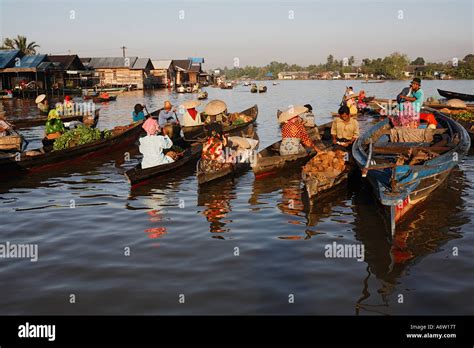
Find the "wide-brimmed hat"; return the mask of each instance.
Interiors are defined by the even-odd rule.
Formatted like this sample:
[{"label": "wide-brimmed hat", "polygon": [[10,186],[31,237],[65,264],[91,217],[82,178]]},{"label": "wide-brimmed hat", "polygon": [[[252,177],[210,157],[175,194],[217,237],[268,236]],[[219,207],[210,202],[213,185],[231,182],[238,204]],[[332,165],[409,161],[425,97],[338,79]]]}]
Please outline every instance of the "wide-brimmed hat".
[{"label": "wide-brimmed hat", "polygon": [[295,117],[300,115],[306,112],[308,112],[308,108],[305,107],[300,105],[296,105],[291,107],[280,114],[278,119],[280,123],[284,123]]},{"label": "wide-brimmed hat", "polygon": [[223,112],[227,109],[227,107],[226,103],[220,100],[211,100],[206,106],[204,110],[204,111],[207,115],[212,116],[217,115]]},{"label": "wide-brimmed hat", "polygon": [[42,94],[36,97],[38,98],[35,99],[35,103],[37,103],[37,104],[42,102],[46,99],[46,95],[44,94]]},{"label": "wide-brimmed hat", "polygon": [[195,108],[200,105],[202,103],[197,100],[186,100],[181,105],[186,109],[190,109]]},{"label": "wide-brimmed hat", "polygon": [[415,78],[411,81],[410,85],[414,83],[418,83],[416,84],[421,85],[421,79],[419,78]]}]

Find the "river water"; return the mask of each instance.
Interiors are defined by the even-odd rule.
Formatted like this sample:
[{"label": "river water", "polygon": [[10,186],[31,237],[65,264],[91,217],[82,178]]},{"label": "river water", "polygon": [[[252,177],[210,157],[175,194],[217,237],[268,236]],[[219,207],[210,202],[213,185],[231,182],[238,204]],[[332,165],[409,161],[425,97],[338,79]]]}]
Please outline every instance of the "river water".
[{"label": "river water", "polygon": [[[250,171],[235,179],[224,180],[199,190],[192,166],[132,189],[122,173],[136,164],[136,149],[129,149],[132,159],[126,162],[124,152],[73,163],[62,169],[0,183],[0,243],[32,243],[38,245],[38,262],[25,259],[0,259],[0,314],[319,314],[369,315],[392,314],[474,314],[473,294],[474,244],[474,158],[471,153],[409,221],[401,225],[393,241],[372,196],[370,187],[357,178],[310,205],[305,198],[299,172],[256,180]],[[209,97],[223,99],[232,111],[241,110],[258,103],[259,111],[257,131],[262,149],[279,138],[276,110],[292,104],[312,104],[319,124],[330,121],[329,113],[336,110],[348,81],[282,81],[276,87],[267,82],[267,94],[251,94],[248,87],[239,86],[232,90],[208,89]],[[119,96],[116,102],[101,105],[99,128],[105,128],[128,123],[134,103],[145,103],[150,111],[160,107],[167,98],[176,104],[192,95],[173,95],[167,90],[126,92]],[[368,94],[383,98],[395,96],[407,83],[402,81],[371,84],[352,81],[355,91],[364,88]],[[362,262],[352,258],[327,258],[325,246],[333,243],[365,245],[365,257]],[[436,88],[473,93],[474,81],[423,81],[425,96],[438,96]],[[2,101],[9,117],[36,116],[37,112],[31,101]],[[37,144],[43,127],[24,131],[32,146]]]}]

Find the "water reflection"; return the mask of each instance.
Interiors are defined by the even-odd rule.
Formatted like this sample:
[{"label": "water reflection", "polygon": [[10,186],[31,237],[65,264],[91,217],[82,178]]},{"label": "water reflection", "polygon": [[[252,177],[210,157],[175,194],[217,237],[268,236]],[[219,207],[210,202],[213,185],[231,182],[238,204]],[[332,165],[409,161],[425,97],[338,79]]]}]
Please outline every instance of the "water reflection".
[{"label": "water reflection", "polygon": [[[236,198],[235,184],[233,179],[224,179],[212,185],[205,185],[198,188],[198,207],[205,207],[200,213],[205,216],[206,220],[210,223],[209,229],[211,233],[220,233],[229,232],[230,228],[225,225],[233,221],[226,219],[227,215],[232,211],[230,201]],[[224,236],[212,236],[215,238],[224,239]]]},{"label": "water reflection", "polygon": [[[441,247],[449,241],[463,237],[459,232],[460,227],[470,222],[470,216],[464,211],[465,204],[460,193],[465,190],[467,185],[464,173],[456,169],[450,176],[447,182],[434,192],[428,201],[417,208],[415,217],[406,224],[401,226],[394,238],[390,238],[389,230],[385,228],[382,223],[383,217],[377,213],[375,204],[368,187],[364,185],[358,194],[354,196],[354,209],[356,221],[354,230],[356,239],[365,245],[365,261],[368,265],[367,270],[367,276],[363,282],[362,295],[357,302],[356,309],[356,314],[361,314],[361,310],[385,314],[389,305],[389,298],[394,292],[409,268],[418,263],[426,256],[441,251]],[[380,297],[381,303],[378,303],[378,297],[371,297],[369,289],[369,280],[372,276],[379,281],[379,286],[376,290]]]}]

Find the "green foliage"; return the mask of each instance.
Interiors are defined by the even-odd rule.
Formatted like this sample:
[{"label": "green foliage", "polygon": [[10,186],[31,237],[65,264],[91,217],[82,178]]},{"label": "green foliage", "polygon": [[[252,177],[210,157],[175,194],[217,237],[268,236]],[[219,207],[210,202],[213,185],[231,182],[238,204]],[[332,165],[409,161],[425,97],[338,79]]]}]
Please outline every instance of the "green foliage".
[{"label": "green foliage", "polygon": [[474,122],[474,114],[473,114],[469,112],[461,112],[463,113],[456,114],[451,115],[451,117],[457,120],[460,120],[470,122]]},{"label": "green foliage", "polygon": [[[425,66],[424,76],[429,77],[434,77],[434,72],[443,72],[456,78],[467,79],[474,79],[474,54],[469,54],[461,61],[459,61],[457,66],[453,66],[451,62],[443,63],[437,63],[425,62],[424,57],[418,57],[411,62],[405,54],[395,52],[388,56],[383,58],[363,58],[360,67],[359,71],[363,74],[383,75],[389,79],[399,79],[404,78],[403,73],[409,64]],[[348,59],[349,66],[344,67],[342,59],[338,60],[332,54],[327,57],[326,62],[318,65],[314,64],[307,66],[302,66],[274,61],[262,67],[250,66],[220,69],[226,75],[227,79],[239,79],[244,77],[257,80],[266,78],[266,74],[270,71],[276,79],[279,72],[288,71],[307,71],[312,75],[327,71],[338,71],[341,73],[355,71],[353,67],[355,60],[354,56],[350,56]]]},{"label": "green foliage", "polygon": [[27,42],[27,38],[24,36],[18,35],[17,37],[12,39],[10,38],[5,38],[2,45],[1,49],[17,49],[24,53],[26,55],[35,55],[36,53],[36,49],[40,47],[36,42],[32,41],[34,42],[29,43]]},{"label": "green foliage", "polygon": [[53,151],[63,150],[69,148],[89,143],[108,138],[112,135],[110,131],[106,130],[102,132],[98,129],[94,128],[89,128],[81,125],[76,128],[72,130],[66,132],[54,141]]}]

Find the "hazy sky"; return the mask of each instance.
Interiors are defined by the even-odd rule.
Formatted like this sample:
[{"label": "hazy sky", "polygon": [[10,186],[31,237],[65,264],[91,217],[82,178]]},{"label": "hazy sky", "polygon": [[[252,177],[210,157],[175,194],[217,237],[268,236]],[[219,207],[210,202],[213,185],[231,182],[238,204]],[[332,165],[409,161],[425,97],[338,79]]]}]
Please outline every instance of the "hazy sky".
[{"label": "hazy sky", "polygon": [[408,54],[413,59],[420,55],[431,61],[447,61],[454,57],[462,58],[469,53],[474,53],[474,0],[306,0],[286,1],[254,0],[190,0],[184,1],[160,0],[0,0],[0,37],[4,38],[22,34],[41,45],[39,52],[58,54],[75,53],[82,57],[93,56],[122,56],[121,45],[127,46],[127,55],[159,59],[173,58],[177,59],[192,56],[206,57],[206,68],[232,66],[237,56],[241,65],[264,65],[274,60],[303,65],[325,63],[327,55],[331,53],[338,59],[354,55],[358,64],[362,58],[384,56],[396,51]]}]

